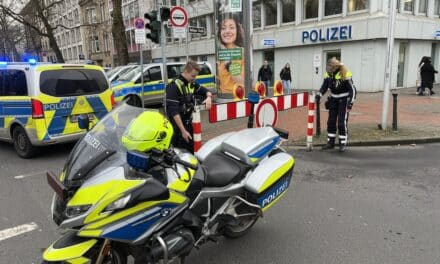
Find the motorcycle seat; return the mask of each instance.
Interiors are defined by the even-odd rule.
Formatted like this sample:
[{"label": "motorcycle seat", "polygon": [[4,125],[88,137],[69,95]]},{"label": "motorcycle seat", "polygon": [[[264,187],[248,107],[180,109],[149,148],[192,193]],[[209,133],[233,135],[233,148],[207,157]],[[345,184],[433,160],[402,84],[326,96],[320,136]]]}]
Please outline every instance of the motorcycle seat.
[{"label": "motorcycle seat", "polygon": [[249,170],[251,167],[234,159],[219,151],[217,151],[209,155],[204,161],[202,165],[206,168],[205,183],[204,185],[207,187],[222,187],[227,185],[233,182],[237,182],[241,180]]}]

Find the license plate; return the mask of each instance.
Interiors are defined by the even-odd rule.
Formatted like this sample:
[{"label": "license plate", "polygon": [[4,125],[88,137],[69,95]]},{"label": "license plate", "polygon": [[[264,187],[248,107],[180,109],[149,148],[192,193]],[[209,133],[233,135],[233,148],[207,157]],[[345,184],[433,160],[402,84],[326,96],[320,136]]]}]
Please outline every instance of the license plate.
[{"label": "license plate", "polygon": [[[77,123],[78,121],[78,117],[81,115],[71,115],[70,118],[70,122],[73,123]],[[94,119],[94,115],[93,113],[89,113],[87,114],[90,121]]]}]

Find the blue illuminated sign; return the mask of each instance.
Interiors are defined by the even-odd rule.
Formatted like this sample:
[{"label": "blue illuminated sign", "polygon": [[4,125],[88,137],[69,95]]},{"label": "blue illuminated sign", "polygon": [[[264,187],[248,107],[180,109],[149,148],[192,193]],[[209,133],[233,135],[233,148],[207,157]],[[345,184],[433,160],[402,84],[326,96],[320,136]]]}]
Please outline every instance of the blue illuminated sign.
[{"label": "blue illuminated sign", "polygon": [[344,40],[352,39],[352,27],[353,26],[350,25],[346,26],[339,26],[331,27],[323,29],[312,29],[307,31],[303,31],[302,34],[302,42],[305,43],[306,41],[317,42],[326,42]]}]

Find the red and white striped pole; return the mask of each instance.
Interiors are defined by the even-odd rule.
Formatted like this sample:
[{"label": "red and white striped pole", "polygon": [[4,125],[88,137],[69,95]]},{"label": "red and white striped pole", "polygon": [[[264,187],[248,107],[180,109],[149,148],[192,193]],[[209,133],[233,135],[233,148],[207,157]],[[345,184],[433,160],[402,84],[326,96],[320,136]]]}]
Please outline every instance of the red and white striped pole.
[{"label": "red and white striped pole", "polygon": [[193,130],[194,153],[195,153],[201,148],[202,144],[202,134],[201,121],[200,106],[195,106],[195,109],[194,109],[192,122]]},{"label": "red and white striped pole", "polygon": [[311,151],[313,146],[313,130],[314,126],[315,106],[315,92],[313,92],[312,92],[310,97],[309,95],[309,103],[308,116],[307,135],[307,150]]}]

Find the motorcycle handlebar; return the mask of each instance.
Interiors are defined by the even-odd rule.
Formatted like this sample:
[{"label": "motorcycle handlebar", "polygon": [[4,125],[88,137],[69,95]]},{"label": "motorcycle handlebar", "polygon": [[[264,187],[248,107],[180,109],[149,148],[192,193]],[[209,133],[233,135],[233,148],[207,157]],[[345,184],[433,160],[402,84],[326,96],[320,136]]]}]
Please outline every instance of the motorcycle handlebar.
[{"label": "motorcycle handlebar", "polygon": [[198,169],[198,165],[193,164],[186,161],[182,160],[178,157],[176,156],[174,159],[175,162],[180,164],[191,169],[196,170]]}]

